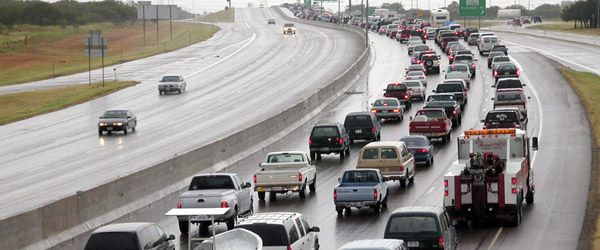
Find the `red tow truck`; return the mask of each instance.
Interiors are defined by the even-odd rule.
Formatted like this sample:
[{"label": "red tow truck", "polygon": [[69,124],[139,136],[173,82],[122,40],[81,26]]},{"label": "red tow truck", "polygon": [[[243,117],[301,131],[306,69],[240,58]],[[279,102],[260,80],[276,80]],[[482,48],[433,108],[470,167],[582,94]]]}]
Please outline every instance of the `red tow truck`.
[{"label": "red tow truck", "polygon": [[447,143],[451,139],[450,135],[452,127],[452,121],[445,113],[444,109],[440,108],[427,108],[418,110],[414,118],[412,116],[409,125],[409,131],[410,135],[422,135],[427,137],[431,139],[438,138],[442,140],[442,143]]},{"label": "red tow truck", "polygon": [[522,204],[524,200],[529,204],[534,202],[535,187],[533,171],[530,165],[530,150],[537,150],[538,142],[537,137],[529,138],[525,130],[515,129],[489,129],[485,130],[472,130],[466,131],[458,139],[458,159],[452,166],[449,171],[444,177],[444,195],[443,202],[452,219],[465,224],[472,219],[482,223],[494,220],[506,222],[512,226],[518,226],[522,218]]}]

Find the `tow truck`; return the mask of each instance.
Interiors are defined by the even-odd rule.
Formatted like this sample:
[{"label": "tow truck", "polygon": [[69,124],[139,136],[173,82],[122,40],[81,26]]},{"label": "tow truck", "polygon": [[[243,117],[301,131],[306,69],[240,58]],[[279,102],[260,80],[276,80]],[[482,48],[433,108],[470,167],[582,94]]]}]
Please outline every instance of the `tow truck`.
[{"label": "tow truck", "polygon": [[443,202],[452,219],[464,225],[473,220],[482,223],[495,220],[505,222],[512,226],[518,226],[522,218],[522,204],[524,199],[529,205],[534,202],[535,187],[533,170],[530,165],[530,150],[538,150],[538,137],[529,138],[525,130],[515,129],[488,129],[486,130],[468,130],[458,137],[458,159],[444,177],[444,195]]}]

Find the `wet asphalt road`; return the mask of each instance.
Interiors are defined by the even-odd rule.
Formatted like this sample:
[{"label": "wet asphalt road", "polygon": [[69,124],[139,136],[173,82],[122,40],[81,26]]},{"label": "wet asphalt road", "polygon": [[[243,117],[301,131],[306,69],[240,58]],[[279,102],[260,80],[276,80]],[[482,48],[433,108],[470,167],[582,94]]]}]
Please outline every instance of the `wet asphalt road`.
[{"label": "wet asphalt road", "polygon": [[[518,45],[529,41],[521,37],[500,36],[510,47],[510,55],[519,65],[522,71],[521,79],[527,84],[526,94],[532,97],[528,104],[529,119],[528,134],[540,137],[540,150],[534,155],[533,164],[537,192],[534,205],[525,205],[523,223],[518,227],[504,227],[500,225],[472,225],[458,230],[459,249],[576,249],[585,213],[591,160],[590,137],[587,120],[580,102],[569,85],[555,69],[561,66],[531,50],[528,44]],[[382,238],[385,223],[390,213],[397,207],[416,205],[442,205],[442,177],[456,158],[456,137],[466,129],[481,128],[479,121],[493,107],[490,99],[493,95],[491,71],[486,67],[487,57],[478,55],[476,46],[470,49],[477,54],[477,74],[469,92],[469,101],[464,111],[462,124],[452,132],[453,140],[447,145],[435,144],[435,163],[432,167],[417,166],[417,174],[414,182],[402,189],[397,182],[391,185],[388,208],[379,215],[369,208],[353,209],[350,215],[338,217],[334,209],[332,194],[338,178],[344,170],[354,168],[357,161],[357,153],[366,142],[358,142],[353,145],[350,157],[342,160],[336,155],[325,156],[317,163],[318,173],[317,191],[301,199],[295,194],[278,195],[276,200],[259,201],[255,195],[255,212],[288,211],[299,212],[307,216],[312,225],[320,226],[319,236],[321,249],[333,250],[350,241],[359,239]],[[253,172],[268,152],[284,150],[308,150],[307,140],[313,124],[320,120],[337,120],[342,122],[347,113],[367,109],[368,103],[382,95],[382,90],[387,84],[401,80],[405,68],[409,62],[405,46],[385,37],[371,33],[370,41],[374,50],[369,74],[365,73],[353,90],[330,106],[328,110],[283,138],[278,142],[224,170],[238,173],[245,181],[251,181]],[[170,233],[176,235],[177,246],[182,249],[187,248],[187,237],[179,234],[176,218],[164,217],[164,213],[175,206],[178,194],[173,194],[118,221],[151,221],[159,223]],[[404,121],[400,123],[394,121],[382,123],[382,140],[397,140],[408,133],[408,118],[423,104],[419,103],[406,113]],[[81,248],[88,236],[85,235],[59,247],[71,249]],[[443,74],[428,76],[428,95],[442,80]],[[216,232],[225,231],[225,225],[219,225]],[[443,69],[447,64],[447,58],[444,54],[442,62]],[[440,53],[439,48],[431,41],[427,42]],[[545,48],[547,43],[537,43],[537,48]]]}]

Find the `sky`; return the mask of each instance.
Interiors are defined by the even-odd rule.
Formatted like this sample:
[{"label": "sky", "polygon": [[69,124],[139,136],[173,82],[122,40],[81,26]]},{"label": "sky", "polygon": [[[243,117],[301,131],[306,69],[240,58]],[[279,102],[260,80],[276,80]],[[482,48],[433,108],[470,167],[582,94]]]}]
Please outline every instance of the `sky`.
[{"label": "sky", "polygon": [[[206,12],[215,12],[223,9],[229,4],[224,0],[151,0],[152,4],[174,4],[180,6],[182,9],[199,14]],[[402,3],[405,9],[411,9],[411,3],[413,8],[428,9],[434,9],[445,6],[451,3],[454,0],[369,0],[369,6],[378,6],[384,3],[391,3],[398,2]],[[561,0],[479,0],[482,1],[487,1],[486,5],[489,7],[491,2],[494,6],[499,6],[503,8],[510,5],[516,4],[520,4],[526,7],[526,9],[529,3],[532,9],[542,4],[560,4]],[[232,0],[232,7],[246,7],[249,2],[254,4],[256,8],[260,2],[266,5],[264,6],[278,5],[285,3],[292,3],[295,1],[287,0]],[[337,12],[338,8],[337,2],[326,3],[326,1],[323,5],[325,9],[333,12]],[[341,9],[348,5],[348,0],[340,0]],[[360,0],[353,0],[351,4],[360,4]],[[128,3],[131,0],[120,0]],[[54,2],[58,0],[48,0]]]}]

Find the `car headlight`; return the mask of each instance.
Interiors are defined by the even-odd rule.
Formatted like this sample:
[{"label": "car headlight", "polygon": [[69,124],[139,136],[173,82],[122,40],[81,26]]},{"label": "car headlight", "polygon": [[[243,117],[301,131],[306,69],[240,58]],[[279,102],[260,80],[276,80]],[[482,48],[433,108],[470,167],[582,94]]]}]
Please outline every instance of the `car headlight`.
[{"label": "car headlight", "polygon": [[121,126],[124,124],[120,122],[116,123],[115,123],[112,125]]},{"label": "car headlight", "polygon": [[105,126],[108,124],[104,123],[100,123],[97,125],[101,126]]}]

